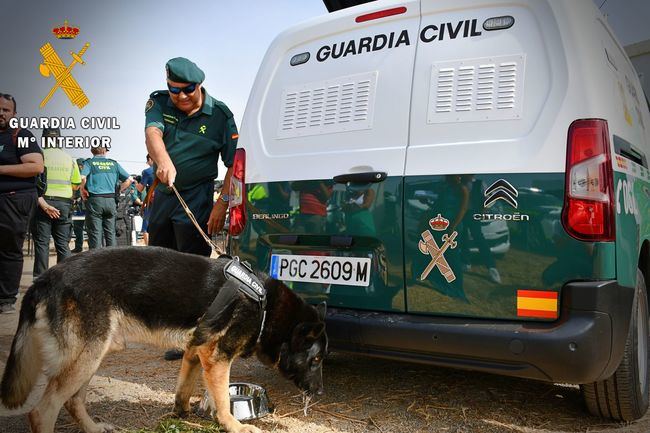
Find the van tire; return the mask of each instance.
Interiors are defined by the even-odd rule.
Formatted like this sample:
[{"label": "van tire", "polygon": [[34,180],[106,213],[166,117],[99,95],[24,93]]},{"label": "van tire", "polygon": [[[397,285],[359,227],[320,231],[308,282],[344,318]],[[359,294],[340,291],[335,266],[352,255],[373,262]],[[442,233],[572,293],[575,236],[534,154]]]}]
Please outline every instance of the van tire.
[{"label": "van tire", "polygon": [[[646,413],[649,403],[649,391],[650,387],[648,365],[648,302],[644,277],[641,271],[637,269],[637,280],[635,298],[633,304],[631,321],[623,357],[620,364],[614,374],[606,380],[581,385],[581,389],[588,411],[595,416],[623,421],[631,421],[639,419]],[[645,338],[645,345],[639,338]]]}]

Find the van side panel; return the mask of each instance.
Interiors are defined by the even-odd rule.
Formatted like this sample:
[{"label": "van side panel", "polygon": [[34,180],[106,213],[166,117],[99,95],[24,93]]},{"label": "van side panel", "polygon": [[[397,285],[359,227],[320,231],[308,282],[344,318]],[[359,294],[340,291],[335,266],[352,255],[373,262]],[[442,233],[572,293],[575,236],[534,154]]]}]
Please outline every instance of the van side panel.
[{"label": "van side panel", "polygon": [[650,173],[648,166],[650,155],[649,129],[650,121],[647,103],[633,66],[621,48],[606,22],[597,18],[599,36],[607,67],[605,69],[610,86],[606,91],[610,96],[612,112],[608,120],[614,175],[614,197],[616,205],[616,256],[617,278],[619,284],[630,287],[635,287],[641,246],[650,236]]}]

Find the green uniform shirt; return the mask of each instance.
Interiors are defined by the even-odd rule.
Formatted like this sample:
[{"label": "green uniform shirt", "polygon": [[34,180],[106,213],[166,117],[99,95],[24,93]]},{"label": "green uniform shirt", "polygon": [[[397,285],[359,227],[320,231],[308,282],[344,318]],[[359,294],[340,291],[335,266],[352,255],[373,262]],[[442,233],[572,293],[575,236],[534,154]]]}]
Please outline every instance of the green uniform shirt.
[{"label": "green uniform shirt", "polygon": [[76,161],[64,151],[58,148],[48,148],[43,150],[44,164],[47,170],[47,188],[44,195],[71,199],[73,196],[72,184],[77,185],[81,183],[81,176]]},{"label": "green uniform shirt", "polygon": [[220,155],[225,167],[231,167],[237,145],[238,132],[232,114],[225,104],[213,98],[202,89],[204,98],[203,108],[190,116],[179,110],[174,106],[167,91],[157,91],[152,93],[146,107],[146,124],[144,128],[152,126],[159,128],[163,133],[163,139],[167,151],[177,171],[175,182],[176,187],[180,190],[187,190],[206,182],[212,182],[217,176],[217,163]]},{"label": "green uniform shirt", "polygon": [[81,175],[87,177],[86,188],[90,194],[114,194],[116,190],[116,186],[118,181],[125,181],[130,175],[123,169],[119,163],[102,155],[96,155],[86,161],[82,170]]}]

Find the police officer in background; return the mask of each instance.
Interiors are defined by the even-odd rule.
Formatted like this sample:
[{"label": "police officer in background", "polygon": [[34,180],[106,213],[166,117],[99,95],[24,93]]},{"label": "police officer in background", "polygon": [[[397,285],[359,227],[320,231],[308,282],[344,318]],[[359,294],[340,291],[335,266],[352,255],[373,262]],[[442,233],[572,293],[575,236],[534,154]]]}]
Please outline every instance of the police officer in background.
[{"label": "police officer in background", "polygon": [[[14,312],[23,266],[23,245],[27,232],[30,218],[37,201],[36,176],[44,171],[42,152],[31,132],[23,129],[13,129],[9,127],[9,120],[16,116],[16,101],[11,95],[0,93],[0,313],[10,313]],[[18,140],[26,138],[27,148],[18,147]]]},{"label": "police officer in background", "polygon": [[[146,156],[146,162],[148,167],[142,171],[141,177],[141,181],[145,188],[148,194],[150,189],[153,184],[154,180],[153,166],[154,164],[153,160],[148,153]],[[149,245],[148,230],[148,225],[150,213],[150,206],[146,202],[144,209],[143,216],[142,231],[143,241],[145,245]],[[151,195],[149,200],[153,200],[153,195]]]},{"label": "police officer in background", "polygon": [[217,165],[219,156],[228,169],[224,181],[224,191],[229,191],[231,173],[238,135],[232,113],[225,104],[211,97],[202,86],[205,74],[197,65],[185,58],[173,58],[166,63],[167,90],[153,92],[146,105],[146,121],[145,130],[147,149],[155,163],[156,176],[161,183],[156,190],[152,206],[148,229],[150,245],[166,247],[185,252],[209,256],[212,250],[187,217],[176,196],[167,186],[175,185],[195,216],[202,228],[211,234],[223,229],[229,198],[226,193],[214,204],[213,199],[213,181],[217,176]]},{"label": "police officer in background", "polygon": [[[49,254],[50,236],[54,239],[57,256],[57,263],[71,255],[69,244],[72,221],[71,216],[73,190],[77,190],[81,182],[79,169],[75,160],[63,150],[57,147],[45,147],[43,151],[45,165],[47,172],[47,188],[44,195],[38,199],[38,205],[34,219],[34,234],[35,256],[33,272],[34,279],[49,268]],[[43,129],[43,137],[60,137],[59,128]]]},{"label": "police officer in background", "polygon": [[[84,203],[81,197],[81,190],[80,188],[73,191],[73,219],[72,224],[75,237],[75,246],[71,253],[79,253],[83,251],[84,232],[85,220],[85,210]],[[84,158],[77,158],[76,162],[79,170],[81,172],[83,168],[85,160]],[[75,219],[75,215],[80,218]],[[84,219],[81,219],[82,214]]]},{"label": "police officer in background", "polygon": [[102,231],[106,247],[116,245],[116,229],[115,225],[117,208],[115,199],[116,195],[116,184],[120,181],[120,192],[125,190],[132,182],[131,176],[115,161],[105,157],[107,150],[104,146],[90,149],[94,156],[86,161],[81,173],[82,179],[82,197],[85,201],[86,215],[86,226],[89,248],[94,249],[101,247]]}]

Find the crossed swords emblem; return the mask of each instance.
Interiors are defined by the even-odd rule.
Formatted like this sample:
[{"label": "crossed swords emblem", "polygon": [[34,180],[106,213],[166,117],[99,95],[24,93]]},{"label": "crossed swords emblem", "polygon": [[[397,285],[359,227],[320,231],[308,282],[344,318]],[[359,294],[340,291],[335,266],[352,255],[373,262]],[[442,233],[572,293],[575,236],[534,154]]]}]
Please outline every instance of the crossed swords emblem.
[{"label": "crossed swords emblem", "polygon": [[72,103],[77,107],[82,108],[88,104],[89,100],[77,82],[71,74],[72,70],[76,64],[86,64],[82,58],[90,44],[86,43],[78,53],[69,52],[73,59],[71,63],[67,66],[63,63],[51,44],[47,43],[41,47],[40,51],[43,58],[43,63],[39,66],[39,70],[42,76],[46,77],[53,76],[55,79],[55,83],[41,103],[40,108],[44,108],[59,87],[62,89]]},{"label": "crossed swords emblem", "polygon": [[421,253],[430,255],[432,259],[420,276],[420,280],[425,280],[434,267],[437,267],[448,283],[455,281],[456,277],[444,256],[444,254],[448,248],[454,249],[457,245],[455,239],[459,233],[455,231],[450,234],[444,234],[441,239],[443,243],[440,247],[429,230],[427,230],[421,233],[422,240],[420,240],[418,246]]}]

